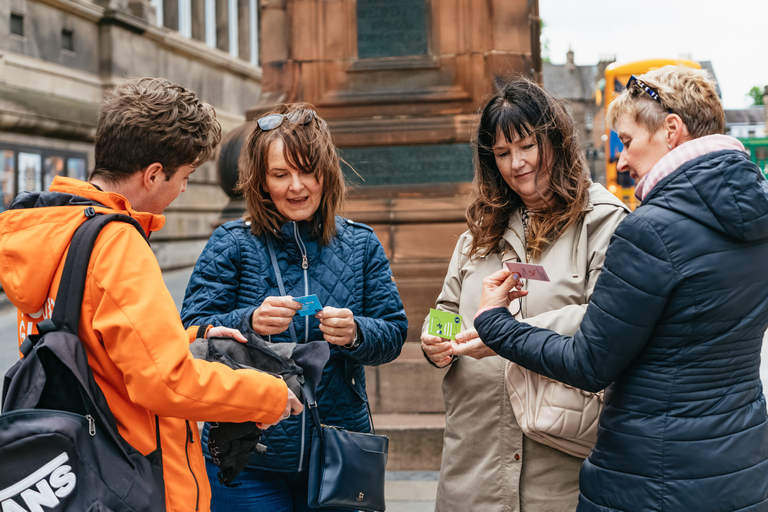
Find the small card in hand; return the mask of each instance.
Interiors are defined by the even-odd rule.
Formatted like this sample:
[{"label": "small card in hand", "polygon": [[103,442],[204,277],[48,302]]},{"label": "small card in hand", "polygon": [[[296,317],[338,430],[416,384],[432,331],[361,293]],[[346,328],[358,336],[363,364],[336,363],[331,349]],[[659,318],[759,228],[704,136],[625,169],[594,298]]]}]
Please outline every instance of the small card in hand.
[{"label": "small card in hand", "polygon": [[315,294],[301,297],[295,297],[292,299],[302,304],[302,309],[296,312],[300,316],[313,315],[323,310],[323,307],[320,302],[317,296]]},{"label": "small card in hand", "polygon": [[515,262],[507,262],[505,263],[510,273],[517,274],[523,279],[530,279],[550,282],[550,280],[545,271],[543,265],[530,264]]},{"label": "small card in hand", "polygon": [[448,339],[455,339],[456,334],[460,333],[462,323],[461,316],[447,312],[434,309],[430,309],[429,315],[428,334]]}]

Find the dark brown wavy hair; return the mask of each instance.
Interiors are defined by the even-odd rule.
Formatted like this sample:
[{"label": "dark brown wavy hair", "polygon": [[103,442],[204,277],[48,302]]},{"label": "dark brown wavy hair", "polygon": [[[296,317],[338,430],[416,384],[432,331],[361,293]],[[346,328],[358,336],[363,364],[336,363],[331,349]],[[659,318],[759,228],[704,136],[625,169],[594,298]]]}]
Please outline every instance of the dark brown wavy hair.
[{"label": "dark brown wavy hair", "polygon": [[211,106],[200,101],[194,92],[163,79],[155,78],[140,78],[121,82],[110,93],[101,106],[95,138],[95,166],[90,175],[90,180],[98,176],[106,181],[117,183],[124,182],[133,174],[156,162],[161,163],[167,181],[182,165],[199,165],[212,157],[221,139],[221,127]]},{"label": "dark brown wavy hair", "polygon": [[499,131],[510,142],[533,135],[537,141],[539,169],[535,177],[537,191],[546,204],[543,210],[531,211],[528,237],[528,249],[532,261],[538,260],[543,250],[557,239],[569,228],[583,219],[588,201],[588,189],[591,183],[585,161],[579,146],[573,122],[562,101],[557,99],[530,80],[520,77],[496,79],[496,92],[482,109],[476,138],[473,142],[475,153],[475,173],[473,183],[473,200],[466,212],[467,221],[473,238],[469,256],[500,253],[500,243],[508,226],[510,217],[514,211],[525,206],[520,196],[506,184],[497,166],[493,148]]},{"label": "dark brown wavy hair", "polygon": [[313,106],[306,103],[280,104],[265,115],[284,114],[304,110],[314,112],[314,118],[308,124],[294,123],[285,118],[277,128],[263,131],[254,120],[252,131],[244,143],[239,163],[240,175],[236,190],[244,195],[246,203],[246,212],[244,219],[251,222],[251,231],[256,235],[278,231],[286,220],[278,211],[267,190],[266,183],[269,149],[272,142],[279,139],[283,140],[285,160],[293,167],[314,173],[317,179],[323,181],[321,202],[312,222],[313,234],[318,237],[323,245],[327,245],[336,233],[336,215],[341,209],[345,197],[346,189],[338,155],[326,123],[317,115]]}]

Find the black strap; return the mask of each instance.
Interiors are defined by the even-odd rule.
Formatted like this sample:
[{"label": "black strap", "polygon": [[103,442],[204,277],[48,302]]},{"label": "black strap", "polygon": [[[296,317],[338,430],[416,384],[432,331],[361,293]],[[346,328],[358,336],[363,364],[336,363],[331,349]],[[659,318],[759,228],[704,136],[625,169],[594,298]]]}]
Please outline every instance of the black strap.
[{"label": "black strap", "polygon": [[[317,402],[312,391],[305,383],[302,387],[302,391],[304,392],[306,405],[310,410],[316,429],[322,441],[325,442],[323,435],[322,422],[319,415],[318,406]],[[370,406],[367,400],[365,401],[372,434],[375,434],[375,430],[372,417]]]},{"label": "black strap", "polygon": [[91,206],[83,210],[87,220],[77,228],[74,234],[69,248],[57,294],[51,319],[56,329],[66,331],[78,336],[78,330],[87,272],[91,254],[97,237],[106,224],[115,221],[125,222],[134,226],[146,240],[146,236],[140,224],[130,216],[122,214],[101,214],[95,211]]},{"label": "black strap", "polygon": [[[275,273],[276,279],[281,296],[286,296],[286,294],[283,283],[282,277],[277,260],[272,240],[268,233],[266,236],[269,253]],[[298,341],[292,319],[289,325],[289,327],[291,338],[293,343],[298,344]]]},{"label": "black strap", "polygon": [[[118,221],[133,225],[148,243],[147,237],[143,228],[137,220],[125,214],[103,214],[95,211],[93,207],[88,206],[83,212],[87,219],[77,229],[72,238],[66,259],[57,293],[53,312],[50,320],[38,324],[38,330],[42,333],[57,330],[68,331],[77,337],[88,267],[95,242],[99,234],[105,226],[111,222]],[[155,414],[156,440],[158,449],[160,449],[159,417]],[[83,397],[83,401],[89,413],[93,413],[93,404],[87,397]]]}]

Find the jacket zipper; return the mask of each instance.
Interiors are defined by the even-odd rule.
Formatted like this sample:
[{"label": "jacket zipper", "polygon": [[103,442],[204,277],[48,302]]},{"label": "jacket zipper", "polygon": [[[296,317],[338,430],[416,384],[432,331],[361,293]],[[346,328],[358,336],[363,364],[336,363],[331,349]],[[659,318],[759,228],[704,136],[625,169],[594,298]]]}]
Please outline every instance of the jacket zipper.
[{"label": "jacket zipper", "polygon": [[188,467],[193,478],[195,483],[196,491],[196,499],[195,510],[198,511],[199,509],[199,503],[200,493],[199,484],[195,474],[191,467],[191,463],[189,453],[189,444],[194,443],[194,438],[193,433],[188,420],[186,420],[187,437],[185,445],[185,451]]},{"label": "jacket zipper", "polygon": [[[306,247],[301,239],[298,229],[298,223],[294,221],[294,231],[297,244],[302,255],[302,266],[304,278],[304,294],[305,296],[309,294],[308,283],[308,259]],[[305,342],[309,341],[308,337],[309,325],[309,314],[305,318]]]},{"label": "jacket zipper", "polygon": [[[301,239],[298,228],[298,223],[294,221],[294,232],[296,241],[302,256],[302,266],[304,278],[304,294],[305,296],[309,294],[308,283],[308,258],[306,248]],[[306,426],[306,407],[301,414],[301,437],[300,456],[298,470],[300,473],[303,468],[303,461],[305,448]],[[308,342],[309,324],[309,314],[305,318],[305,343]]]}]

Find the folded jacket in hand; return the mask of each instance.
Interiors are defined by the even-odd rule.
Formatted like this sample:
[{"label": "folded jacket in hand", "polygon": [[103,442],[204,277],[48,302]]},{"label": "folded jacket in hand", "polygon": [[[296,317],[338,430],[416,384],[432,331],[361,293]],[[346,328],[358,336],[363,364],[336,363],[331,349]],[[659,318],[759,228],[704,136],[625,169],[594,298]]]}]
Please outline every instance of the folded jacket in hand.
[{"label": "folded jacket in hand", "polygon": [[[300,401],[304,401],[302,385],[306,384],[313,392],[319,383],[323,368],[329,357],[329,347],[326,341],[315,341],[303,344],[268,342],[253,332],[245,333],[248,343],[241,343],[231,338],[215,337],[208,339],[199,339],[190,345],[190,350],[195,358],[222,363],[232,368],[239,369],[248,368],[269,373],[283,378],[288,386]],[[231,485],[246,465],[252,451],[267,449],[259,443],[263,432],[252,422],[240,423],[210,422],[208,433],[208,448],[213,462],[219,469],[218,475],[221,485]]]}]

